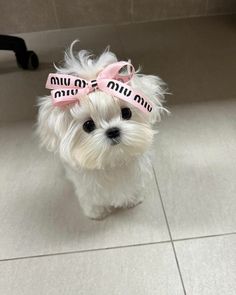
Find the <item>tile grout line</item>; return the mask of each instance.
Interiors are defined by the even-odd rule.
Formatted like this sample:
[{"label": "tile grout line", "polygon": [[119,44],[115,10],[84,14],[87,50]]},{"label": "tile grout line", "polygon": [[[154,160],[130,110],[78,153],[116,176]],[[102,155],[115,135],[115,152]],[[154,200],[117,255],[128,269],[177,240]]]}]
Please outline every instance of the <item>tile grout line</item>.
[{"label": "tile grout line", "polygon": [[153,242],[143,243],[137,244],[131,245],[133,244],[119,246],[100,248],[89,249],[83,250],[79,250],[64,252],[51,253],[47,254],[43,254],[27,256],[16,257],[3,259],[0,259],[0,262],[10,261],[21,260],[37,258],[49,257],[54,256],[58,256],[74,254],[87,253],[92,252],[96,252],[109,250],[113,250],[129,248],[147,246],[163,244],[167,244],[172,242],[169,240],[163,240],[165,241]]},{"label": "tile grout line", "polygon": [[54,12],[56,20],[56,22],[58,30],[60,30],[61,29],[58,16],[57,11],[55,0],[51,0],[52,2]]},{"label": "tile grout line", "polygon": [[205,9],[205,16],[208,16],[208,10],[209,4],[209,0],[206,0]]},{"label": "tile grout line", "polygon": [[130,0],[130,9],[131,19],[131,23],[134,23],[134,5],[133,1],[135,0]]},{"label": "tile grout line", "polygon": [[[119,246],[114,246],[102,248],[98,248],[82,250],[77,250],[64,252],[60,252],[44,254],[35,255],[27,256],[23,256],[10,258],[6,258],[0,259],[0,262],[29,259],[38,258],[39,258],[64,255],[75,254],[85,253],[102,251],[111,250],[121,249],[126,248],[138,247],[155,245],[171,243],[171,240],[164,240],[165,241],[151,242],[136,244],[123,245]],[[236,232],[232,232],[230,233],[220,234],[204,236],[187,238],[175,239],[172,240],[174,242],[178,242],[201,239],[218,237],[225,236],[236,235]]]},{"label": "tile grout line", "polygon": [[236,232],[227,232],[229,233],[216,234],[201,236],[192,237],[186,238],[173,239],[173,242],[179,242],[193,240],[204,239],[217,237],[221,237],[233,235],[236,235]]},{"label": "tile grout line", "polygon": [[[36,258],[40,258],[54,256],[66,255],[73,254],[77,254],[91,252],[96,252],[100,251],[113,250],[127,248],[138,247],[155,245],[171,243],[171,240],[164,240],[165,241],[151,242],[137,244],[133,244],[117,246],[106,247],[104,248],[99,248],[79,250],[70,251],[64,252],[60,252],[44,254],[35,255],[27,256],[23,256],[10,258],[6,258],[0,259],[0,262],[19,260],[29,259]],[[228,233],[220,234],[204,236],[187,238],[175,239],[172,240],[174,242],[180,242],[185,241],[211,238],[225,236],[236,235],[236,232],[232,232]]]},{"label": "tile grout line", "polygon": [[187,295],[183,279],[177,255],[176,250],[174,245],[174,241],[173,241],[171,232],[167,217],[166,210],[165,212],[164,203],[161,194],[159,186],[157,179],[156,171],[155,170],[153,166],[152,165],[155,180],[161,203],[162,208],[163,210],[164,216],[166,223],[169,235],[171,242],[172,248],[173,250],[176,263],[180,278],[184,294],[185,295]]}]

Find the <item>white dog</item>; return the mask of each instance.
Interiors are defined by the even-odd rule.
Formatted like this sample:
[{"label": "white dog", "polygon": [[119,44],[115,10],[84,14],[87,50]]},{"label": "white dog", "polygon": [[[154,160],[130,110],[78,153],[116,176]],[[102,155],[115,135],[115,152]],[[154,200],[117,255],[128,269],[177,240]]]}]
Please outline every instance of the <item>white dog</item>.
[{"label": "white dog", "polygon": [[52,96],[40,97],[39,102],[39,110],[37,130],[40,136],[42,145],[46,146],[48,150],[58,153],[65,167],[67,176],[74,184],[76,192],[85,215],[93,219],[100,219],[105,217],[115,208],[130,208],[143,201],[141,191],[145,186],[145,181],[152,173],[152,169],[149,152],[154,136],[153,124],[160,119],[160,115],[164,109],[162,105],[165,92],[162,80],[156,76],[140,74],[134,71],[130,62],[117,62],[116,56],[107,49],[100,57],[95,59],[85,49],[76,54],[72,53],[74,42],[66,53],[64,65],[60,68],[56,67],[58,73],[49,75],[47,87],[53,89]]}]

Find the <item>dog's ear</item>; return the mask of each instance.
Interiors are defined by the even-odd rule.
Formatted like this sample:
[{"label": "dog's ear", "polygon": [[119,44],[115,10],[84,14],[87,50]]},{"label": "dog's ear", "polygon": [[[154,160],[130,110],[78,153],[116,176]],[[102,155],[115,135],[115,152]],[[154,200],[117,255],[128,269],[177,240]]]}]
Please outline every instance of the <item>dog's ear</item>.
[{"label": "dog's ear", "polygon": [[68,110],[53,106],[51,97],[48,96],[38,98],[38,104],[39,108],[37,124],[37,132],[40,138],[42,145],[46,147],[50,151],[56,151],[59,147],[60,142],[62,138],[65,134],[69,124],[71,120],[71,116]]},{"label": "dog's ear", "polygon": [[152,111],[149,116],[149,121],[152,125],[153,124],[157,121],[161,121],[161,115],[164,111],[168,112],[163,106],[163,104],[165,100],[165,94],[167,94],[167,90],[166,85],[158,76],[150,75],[136,74],[132,80],[132,86],[137,89],[141,91],[152,103],[153,107]]}]

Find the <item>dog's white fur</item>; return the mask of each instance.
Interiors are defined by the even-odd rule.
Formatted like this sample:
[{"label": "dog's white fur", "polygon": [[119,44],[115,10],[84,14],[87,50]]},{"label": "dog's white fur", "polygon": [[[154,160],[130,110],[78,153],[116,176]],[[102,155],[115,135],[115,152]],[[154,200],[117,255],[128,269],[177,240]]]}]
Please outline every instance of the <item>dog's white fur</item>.
[{"label": "dog's white fur", "polygon": [[[39,110],[37,130],[40,136],[42,145],[46,146],[48,150],[58,154],[65,166],[67,176],[73,183],[83,211],[90,218],[99,219],[104,217],[111,212],[113,208],[123,207],[128,208],[134,206],[142,201],[141,191],[145,186],[146,180],[150,177],[152,169],[149,156],[149,151],[155,132],[152,127],[156,121],[160,120],[160,116],[163,109],[162,104],[165,92],[162,80],[156,76],[146,75],[136,73],[129,83],[132,87],[141,91],[154,103],[153,113],[145,114],[130,104],[98,90],[81,99],[79,103],[62,108],[53,106],[51,96],[39,98]],[[70,48],[66,53],[64,65],[60,68],[56,67],[58,73],[69,74],[90,80],[96,78],[98,73],[108,65],[117,61],[116,56],[108,50],[104,52],[96,59],[86,51],[82,50],[77,54],[73,53],[73,42]],[[109,127],[118,127],[121,131],[120,143],[113,146],[111,140],[106,137],[105,132]],[[81,126],[91,117],[96,125],[96,129],[91,133],[86,133]],[[121,111],[122,107],[130,107],[133,117],[129,120],[122,120]]]}]

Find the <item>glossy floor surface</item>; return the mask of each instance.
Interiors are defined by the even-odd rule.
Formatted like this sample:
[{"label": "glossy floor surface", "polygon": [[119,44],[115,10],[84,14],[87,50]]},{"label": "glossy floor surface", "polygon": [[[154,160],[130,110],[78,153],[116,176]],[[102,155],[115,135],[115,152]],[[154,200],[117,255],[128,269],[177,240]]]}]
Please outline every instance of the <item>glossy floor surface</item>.
[{"label": "glossy floor surface", "polygon": [[[190,20],[181,20],[139,25],[138,32],[147,40],[138,46],[137,35],[132,42],[128,40],[135,34],[132,25],[98,30],[100,38],[89,41],[87,34],[81,32],[87,29],[72,30],[65,32],[43,33],[36,38],[28,34],[27,38],[39,52],[42,64],[38,72],[23,72],[16,69],[10,54],[2,55],[0,77],[1,90],[0,99],[0,264],[0,294],[13,295],[49,294],[54,295],[103,295],[107,294],[118,295],[176,295],[234,295],[236,288],[236,100],[235,74],[235,42],[236,29],[233,17],[215,17]],[[49,61],[55,56],[60,59],[65,40],[70,41],[78,31],[89,47],[96,43],[96,49],[101,49],[109,37],[120,56],[133,55],[135,62],[139,60],[150,72],[163,70],[165,80],[170,81],[177,94],[168,97],[171,116],[165,116],[157,127],[159,131],[154,143],[153,177],[144,193],[146,201],[132,209],[119,211],[102,221],[92,221],[83,216],[71,184],[65,179],[63,169],[58,159],[39,147],[37,138],[34,134],[34,96],[42,94],[44,80],[49,70]],[[118,30],[122,39],[122,43],[112,35]],[[202,47],[193,36],[201,40]],[[189,37],[192,42],[186,42],[185,38]],[[49,42],[54,33],[55,39]],[[169,68],[174,61],[176,66]],[[169,59],[163,60],[165,54]],[[159,37],[154,38],[157,31]],[[209,48],[215,48],[212,53]]]}]

